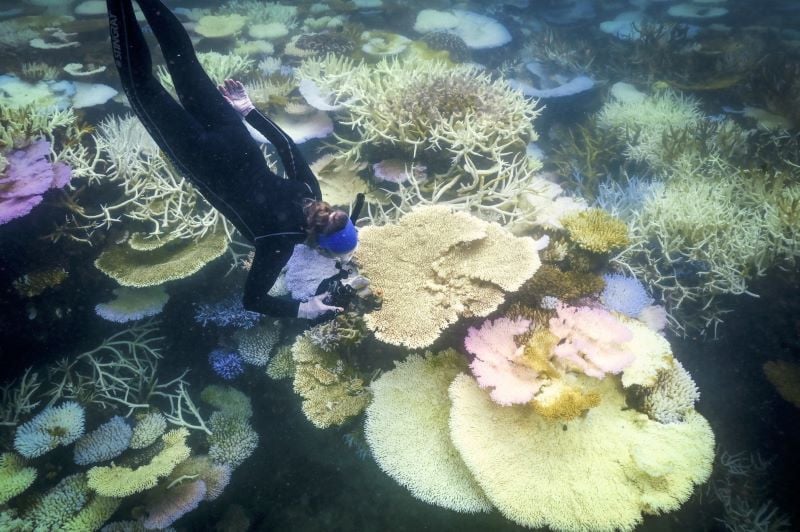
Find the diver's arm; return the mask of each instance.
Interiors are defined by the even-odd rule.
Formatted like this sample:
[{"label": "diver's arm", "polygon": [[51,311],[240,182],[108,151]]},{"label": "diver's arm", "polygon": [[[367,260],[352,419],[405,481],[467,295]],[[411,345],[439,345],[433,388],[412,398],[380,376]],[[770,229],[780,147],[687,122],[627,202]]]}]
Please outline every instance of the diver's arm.
[{"label": "diver's arm", "polygon": [[281,237],[273,237],[271,242],[257,243],[254,257],[250,271],[245,284],[243,303],[245,309],[274,317],[297,317],[300,302],[285,298],[269,296],[268,292],[293,253],[293,244],[286,242],[274,242]]},{"label": "diver's arm", "polygon": [[246,122],[267,138],[274,146],[283,164],[284,169],[288,177],[302,182],[308,185],[315,198],[320,201],[322,197],[318,181],[297,146],[287,133],[283,130],[272,120],[254,108],[244,115]]}]

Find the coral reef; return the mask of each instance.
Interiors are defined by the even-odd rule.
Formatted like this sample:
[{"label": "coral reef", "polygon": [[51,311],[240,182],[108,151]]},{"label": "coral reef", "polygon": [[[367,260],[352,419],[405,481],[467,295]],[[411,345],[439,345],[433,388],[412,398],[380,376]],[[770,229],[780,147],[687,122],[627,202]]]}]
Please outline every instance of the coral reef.
[{"label": "coral reef", "polygon": [[49,288],[53,288],[61,284],[69,275],[65,269],[60,267],[46,267],[29,272],[14,280],[12,284],[17,293],[25,297],[31,298],[39,295]]},{"label": "coral reef", "polygon": [[248,329],[254,327],[258,322],[261,315],[255,312],[245,310],[243,304],[241,296],[231,296],[214,303],[203,303],[198,305],[194,317],[195,321],[205,326],[209,323],[222,327],[234,327],[237,329]]},{"label": "coral reef", "polygon": [[86,465],[113,459],[122,454],[129,447],[132,436],[132,430],[129,424],[120,416],[115,416],[93,431],[82,436],[74,445],[74,462],[79,465]]},{"label": "coral reef", "polygon": [[[356,254],[361,273],[370,279],[372,290],[382,292],[383,302],[382,308],[364,315],[367,326],[384,342],[416,348],[426,347],[434,342],[443,329],[465,315],[486,316],[504,301],[505,293],[517,290],[539,267],[536,244],[532,239],[513,236],[497,224],[490,224],[463,213],[454,213],[445,207],[424,207],[404,216],[398,224],[379,227],[367,226],[360,231],[360,244]],[[434,240],[429,237],[431,233],[438,235]],[[425,320],[418,320],[419,315],[427,316]]]},{"label": "coral reef", "polygon": [[37,476],[37,472],[34,468],[26,466],[24,460],[13,453],[2,453],[0,456],[0,504],[5,504],[12,498],[23,492],[33,483]]},{"label": "coral reef", "polygon": [[268,363],[266,370],[268,377],[274,380],[278,380],[290,378],[294,376],[295,366],[292,354],[291,346],[283,346],[277,348],[275,354]]},{"label": "coral reef", "polygon": [[385,373],[369,386],[374,397],[366,412],[364,433],[370,450],[381,469],[410,491],[417,499],[460,512],[485,512],[492,508],[451,443],[447,423],[450,407],[446,391],[449,384],[457,374],[467,368],[464,359],[453,349],[435,354],[427,353],[424,357],[412,354],[390,371]]},{"label": "coral reef", "polygon": [[58,446],[72,444],[84,433],[85,412],[82,406],[73,401],[67,401],[56,407],[48,406],[32,419],[17,428],[14,439],[14,448],[23,456],[27,458],[33,458],[41,456]]},{"label": "coral reef", "polygon": [[208,356],[209,363],[216,374],[220,377],[226,380],[232,380],[242,375],[244,371],[243,361],[238,352],[222,348],[218,348],[211,351]]},{"label": "coral reef", "polygon": [[124,497],[150,489],[156,486],[160,478],[168,476],[177,465],[189,457],[190,449],[186,444],[186,440],[189,434],[185,428],[179,428],[168,432],[162,436],[163,448],[150,462],[135,469],[117,465],[91,468],[86,474],[88,486],[100,495],[108,497]]},{"label": "coral reef", "polygon": [[641,282],[636,278],[618,274],[607,274],[603,276],[605,286],[600,294],[599,298],[602,304],[609,310],[621,313],[629,317],[637,317],[645,308],[651,304],[653,300],[649,295]]},{"label": "coral reef", "polygon": [[141,319],[159,314],[169,299],[168,295],[162,286],[139,288],[121,287],[114,289],[114,299],[106,303],[101,303],[95,306],[95,312],[103,318],[113,322],[124,323]]},{"label": "coral reef", "polygon": [[561,222],[569,235],[570,241],[580,248],[589,252],[597,254],[605,254],[620,250],[629,244],[628,228],[624,222],[602,209],[593,208],[587,210],[568,214],[562,218]]},{"label": "coral reef", "polygon": [[142,449],[148,447],[157,441],[164,433],[167,427],[167,423],[165,417],[159,412],[151,412],[139,416],[133,428],[130,443],[130,449]]},{"label": "coral reef", "polygon": [[306,335],[302,335],[297,338],[291,349],[295,366],[293,386],[295,392],[303,398],[302,410],[307,419],[318,428],[324,428],[345,423],[349,419],[361,413],[370,401],[370,391],[364,386],[362,378],[356,374],[352,368],[346,367],[342,360],[337,358],[335,354],[327,352],[314,345]]},{"label": "coral reef", "polygon": [[281,327],[280,322],[276,321],[262,323],[252,328],[237,331],[234,335],[234,338],[237,343],[237,351],[243,362],[257,366],[262,367],[266,365],[275,346],[280,339],[281,333]]}]

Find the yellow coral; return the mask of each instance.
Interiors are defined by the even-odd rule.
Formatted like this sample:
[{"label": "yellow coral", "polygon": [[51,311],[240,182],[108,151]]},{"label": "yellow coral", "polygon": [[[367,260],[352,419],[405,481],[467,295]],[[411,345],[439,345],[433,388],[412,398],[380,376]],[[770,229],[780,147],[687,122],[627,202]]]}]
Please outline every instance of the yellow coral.
[{"label": "yellow coral", "polygon": [[561,219],[561,223],[568,232],[572,242],[582,249],[595,253],[607,253],[623,248],[629,244],[628,228],[624,222],[602,209],[594,208],[569,214]]},{"label": "yellow coral", "polygon": [[782,398],[800,409],[800,365],[793,363],[782,361],[768,361],[763,366],[763,370],[768,380],[776,389]]},{"label": "yellow coral", "polygon": [[244,16],[236,14],[230,15],[211,15],[203,16],[198,22],[194,30],[197,34],[207,38],[215,38],[228,37],[236,34],[241,31],[247,21]]},{"label": "yellow coral", "polygon": [[370,394],[363,384],[362,379],[355,375],[353,371],[345,368],[343,362],[334,355],[319,348],[304,335],[297,338],[291,349],[295,366],[293,388],[303,399],[301,408],[304,414],[317,428],[324,428],[342,424],[348,419],[361,413],[370,401]]},{"label": "yellow coral", "polygon": [[95,267],[124,286],[143,287],[158,285],[173,280],[185,278],[197,272],[204,266],[225,252],[228,245],[228,238],[222,230],[210,233],[198,240],[181,239],[150,251],[137,251],[126,245],[116,245],[104,251],[95,261]]},{"label": "yellow coral", "polygon": [[88,486],[102,496],[119,498],[128,496],[155,487],[159,479],[168,476],[177,465],[189,457],[191,451],[185,442],[189,434],[185,428],[180,428],[166,433],[162,438],[164,448],[147,464],[135,469],[114,465],[110,466],[94,467],[87,472]]},{"label": "yellow coral", "polygon": [[465,315],[484,316],[495,310],[504,300],[504,289],[515,290],[537,270],[539,262],[533,239],[525,237],[515,237],[497,225],[488,223],[465,213],[455,213],[442,206],[420,207],[402,217],[399,223],[379,227],[369,226],[362,229],[356,257],[362,272],[383,295],[382,308],[365,315],[366,325],[384,342],[416,348],[426,347],[434,342],[445,328]]},{"label": "yellow coral", "polygon": [[532,528],[547,527],[565,531],[606,530],[631,530],[642,520],[642,513],[658,513],[676,509],[691,496],[694,485],[704,482],[712,471],[714,438],[708,422],[694,411],[688,413],[684,422],[665,425],[649,420],[646,415],[627,408],[619,382],[611,377],[598,381],[582,376],[576,377],[584,389],[600,396],[602,401],[583,416],[565,422],[541,417],[529,406],[503,407],[493,402],[471,377],[461,373],[449,388],[451,402],[450,425],[452,441],[488,498],[502,514],[520,524]]},{"label": "yellow coral", "polygon": [[374,398],[366,412],[365,436],[374,457],[380,468],[411,492],[418,499],[460,512],[488,511],[492,507],[451,444],[447,422],[450,409],[447,388],[454,377],[467,366],[464,358],[452,349],[435,355],[427,354],[424,358],[413,354],[371,384]]}]

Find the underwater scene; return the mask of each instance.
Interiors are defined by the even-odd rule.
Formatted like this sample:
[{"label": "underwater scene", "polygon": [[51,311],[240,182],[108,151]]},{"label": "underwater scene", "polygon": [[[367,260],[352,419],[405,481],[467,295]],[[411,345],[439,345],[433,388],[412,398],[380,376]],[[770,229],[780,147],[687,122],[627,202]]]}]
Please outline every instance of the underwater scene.
[{"label": "underwater scene", "polygon": [[648,531],[800,531],[800,300],[800,2],[796,0],[427,0],[227,0],[0,0],[0,531]]}]

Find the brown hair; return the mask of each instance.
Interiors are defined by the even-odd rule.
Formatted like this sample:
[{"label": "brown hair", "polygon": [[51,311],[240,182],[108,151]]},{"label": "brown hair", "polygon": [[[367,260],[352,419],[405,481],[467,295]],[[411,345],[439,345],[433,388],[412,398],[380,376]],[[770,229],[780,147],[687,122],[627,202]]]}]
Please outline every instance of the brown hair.
[{"label": "brown hair", "polygon": [[308,199],[303,206],[303,211],[306,218],[306,230],[312,238],[319,234],[328,235],[345,227],[348,218],[346,212],[336,209],[335,211],[328,202],[312,200]]}]

